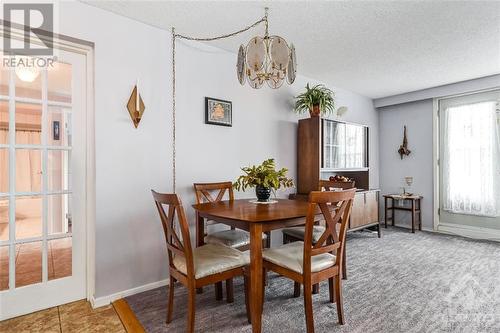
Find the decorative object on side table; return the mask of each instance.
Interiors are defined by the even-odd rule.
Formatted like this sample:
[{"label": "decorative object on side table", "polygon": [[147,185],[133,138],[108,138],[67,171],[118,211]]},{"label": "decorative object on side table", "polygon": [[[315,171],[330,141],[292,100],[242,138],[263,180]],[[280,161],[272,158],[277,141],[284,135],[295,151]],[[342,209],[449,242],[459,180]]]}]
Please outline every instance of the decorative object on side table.
[{"label": "decorative object on side table", "polygon": [[407,176],[403,179],[405,179],[405,182],[408,187],[406,188],[407,187],[403,187],[403,195],[410,196],[411,196],[414,194],[410,192],[407,192],[407,188],[411,191],[411,186],[413,183],[413,177],[409,176]]},{"label": "decorative object on side table", "polygon": [[294,109],[296,113],[300,114],[304,113],[308,111],[311,117],[317,117],[321,115],[327,115],[333,112],[335,108],[334,92],[323,85],[316,85],[311,88],[310,89],[309,82],[306,86],[306,91],[299,95],[295,97],[295,107]]},{"label": "decorative object on side table", "polygon": [[136,85],[133,90],[127,104],[127,108],[129,112],[131,118],[134,124],[134,127],[137,128],[142,118],[143,114],[145,110],[145,106],[141,96],[140,97],[138,80],[137,79]]},{"label": "decorative object on side table", "polygon": [[406,125],[404,125],[404,131],[403,144],[399,146],[398,153],[400,154],[400,158],[403,159],[404,156],[406,156],[410,155],[411,151],[408,149],[407,130]]},{"label": "decorative object on side table", "polygon": [[232,127],[232,102],[213,98],[205,97],[205,123],[208,124]]},{"label": "decorative object on side table", "polygon": [[283,168],[276,171],[275,160],[273,159],[264,160],[261,165],[240,168],[245,173],[238,178],[233,185],[235,189],[244,191],[248,188],[255,187],[257,199],[258,203],[269,203],[271,192],[274,192],[282,187],[287,188],[293,186],[293,180],[285,176],[288,170],[289,169]]}]

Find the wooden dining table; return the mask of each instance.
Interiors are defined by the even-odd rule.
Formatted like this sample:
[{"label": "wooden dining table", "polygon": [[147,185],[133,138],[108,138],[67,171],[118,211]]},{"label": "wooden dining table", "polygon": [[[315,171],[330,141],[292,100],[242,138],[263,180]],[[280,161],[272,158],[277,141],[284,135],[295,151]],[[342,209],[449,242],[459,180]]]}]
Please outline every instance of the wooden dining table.
[{"label": "wooden dining table", "polygon": [[304,224],[308,209],[308,202],[299,200],[277,199],[275,203],[263,204],[252,203],[250,199],[240,199],[231,201],[221,201],[213,203],[203,203],[193,205],[197,216],[196,230],[197,246],[203,245],[204,241],[205,219],[211,220],[250,232],[250,305],[252,328],[253,333],[261,332],[262,326],[263,276],[262,249],[263,251],[262,233],[287,227],[302,225]]}]

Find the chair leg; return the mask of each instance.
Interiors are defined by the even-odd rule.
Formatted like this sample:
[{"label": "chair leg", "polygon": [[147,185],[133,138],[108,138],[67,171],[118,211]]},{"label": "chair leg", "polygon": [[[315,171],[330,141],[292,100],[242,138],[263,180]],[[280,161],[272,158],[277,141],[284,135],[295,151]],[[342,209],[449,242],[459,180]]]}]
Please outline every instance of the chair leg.
[{"label": "chair leg", "polygon": [[306,283],[308,282],[304,283],[304,301],[305,311],[306,321],[307,333],[314,333],[314,322],[312,304],[312,286],[310,282]]},{"label": "chair leg", "polygon": [[301,291],[301,284],[297,282],[294,282],[294,293],[293,297],[298,298],[296,297],[300,297]]},{"label": "chair leg", "polygon": [[222,282],[218,282],[214,284],[215,288],[215,296],[216,300],[222,300],[223,297],[222,292]]},{"label": "chair leg", "polygon": [[347,271],[346,254],[346,249],[344,248],[343,258],[342,267],[342,279],[347,280]]},{"label": "chair leg", "polygon": [[195,323],[195,301],[196,289],[192,287],[188,287],[189,291],[188,292],[188,311],[187,328],[187,332],[190,333],[194,333]]},{"label": "chair leg", "polygon": [[342,285],[342,280],[338,275],[335,279],[335,291],[337,310],[339,323],[340,325],[344,325],[345,321],[344,319],[343,306]]},{"label": "chair leg", "polygon": [[314,284],[312,287],[312,293],[314,294],[318,294],[319,292],[319,284]]},{"label": "chair leg", "polygon": [[175,279],[172,277],[170,277],[169,288],[168,302],[167,317],[166,322],[167,324],[171,322],[172,318],[173,309],[174,293],[174,287]]},{"label": "chair leg", "polygon": [[251,324],[251,314],[249,300],[249,280],[247,276],[245,274],[244,279],[244,281],[245,303],[247,319],[249,324]]},{"label": "chair leg", "polygon": [[335,303],[335,295],[334,282],[334,278],[330,278],[328,279],[329,285],[329,299],[331,303]]},{"label": "chair leg", "polygon": [[226,291],[227,303],[233,303],[234,301],[233,284],[233,279],[231,278],[226,280]]}]

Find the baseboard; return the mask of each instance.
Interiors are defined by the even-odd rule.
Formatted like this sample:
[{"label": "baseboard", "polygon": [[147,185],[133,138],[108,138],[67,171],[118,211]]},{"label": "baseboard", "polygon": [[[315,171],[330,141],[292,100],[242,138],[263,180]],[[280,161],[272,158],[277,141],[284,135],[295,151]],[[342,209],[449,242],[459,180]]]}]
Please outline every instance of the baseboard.
[{"label": "baseboard", "polygon": [[143,292],[168,285],[169,279],[158,281],[130,289],[122,291],[106,296],[99,297],[97,298],[93,297],[89,300],[93,308],[96,308],[108,305],[117,300],[123,298],[139,293]]},{"label": "baseboard", "polygon": [[446,234],[457,235],[468,238],[485,240],[500,241],[500,230],[487,228],[469,226],[465,225],[460,225],[442,222],[438,224],[438,232],[444,233]]}]

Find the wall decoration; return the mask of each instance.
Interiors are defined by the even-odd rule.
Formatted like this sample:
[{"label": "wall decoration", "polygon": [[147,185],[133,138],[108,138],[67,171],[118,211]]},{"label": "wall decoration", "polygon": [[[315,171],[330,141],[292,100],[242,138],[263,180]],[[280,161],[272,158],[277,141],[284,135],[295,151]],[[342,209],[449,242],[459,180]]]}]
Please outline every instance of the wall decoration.
[{"label": "wall decoration", "polygon": [[400,154],[400,158],[403,159],[404,156],[406,156],[410,155],[411,151],[408,148],[407,131],[406,124],[404,127],[404,131],[403,144],[399,146],[398,153]]},{"label": "wall decoration", "polygon": [[60,121],[53,121],[53,140],[60,140]]},{"label": "wall decoration", "polygon": [[143,114],[145,110],[145,106],[141,96],[140,97],[138,80],[137,79],[137,83],[132,92],[130,96],[129,100],[127,104],[127,108],[129,112],[131,118],[134,124],[135,128],[137,128],[142,118]]},{"label": "wall decoration", "polygon": [[232,102],[213,98],[205,97],[205,123],[210,124],[224,126],[232,126]]}]

